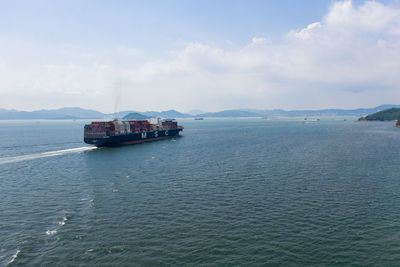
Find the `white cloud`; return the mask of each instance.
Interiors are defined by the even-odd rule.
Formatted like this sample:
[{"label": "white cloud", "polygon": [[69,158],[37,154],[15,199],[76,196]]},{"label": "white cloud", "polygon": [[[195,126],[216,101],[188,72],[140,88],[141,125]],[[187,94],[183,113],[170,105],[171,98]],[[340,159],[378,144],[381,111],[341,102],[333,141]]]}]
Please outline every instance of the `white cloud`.
[{"label": "white cloud", "polygon": [[347,0],[343,2],[337,2],[333,4],[329,13],[324,20],[325,24],[330,27],[336,27],[347,32],[351,29],[356,30],[359,32],[374,32],[383,33],[387,32],[392,33],[392,31],[399,28],[400,10],[389,7],[374,1],[368,1],[356,8],[350,0]]},{"label": "white cloud", "polygon": [[294,37],[300,39],[307,39],[311,37],[314,31],[322,27],[320,22],[313,22],[315,23],[310,24],[305,28],[297,32],[294,30],[290,31],[288,36],[290,37]]},{"label": "white cloud", "polygon": [[396,102],[400,95],[400,10],[374,1],[369,1],[357,7],[350,1],[341,1],[333,4],[327,14],[318,22],[312,22],[303,29],[290,31],[281,43],[273,43],[262,37],[254,37],[249,44],[237,49],[224,49],[201,43],[191,43],[168,59],[144,60],[140,52],[134,48],[120,46],[115,49],[122,58],[126,54],[134,64],[127,63],[116,65],[104,55],[96,55],[96,52],[87,53],[84,62],[44,64],[40,62],[32,64],[15,64],[9,61],[0,65],[0,107],[15,107],[17,98],[22,108],[33,108],[77,105],[112,112],[117,102],[119,109],[129,109],[140,110],[174,108],[185,110],[196,108],[212,110],[246,107],[253,108],[296,108],[351,107],[368,106]]}]

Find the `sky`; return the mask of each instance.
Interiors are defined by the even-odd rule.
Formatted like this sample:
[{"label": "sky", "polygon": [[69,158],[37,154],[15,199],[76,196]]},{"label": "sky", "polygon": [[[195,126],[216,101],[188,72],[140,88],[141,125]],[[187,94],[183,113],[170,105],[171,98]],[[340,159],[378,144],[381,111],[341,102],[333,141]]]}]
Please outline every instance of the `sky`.
[{"label": "sky", "polygon": [[70,0],[44,1],[0,0],[0,108],[23,110],[52,109],[64,107],[82,107],[110,113],[123,110],[145,111],[174,109],[185,112],[195,109],[214,111],[243,108],[260,109],[308,109],[373,107],[382,104],[400,104],[400,0],[379,1],[273,0],[266,1],[248,0],[204,0],[132,1]]}]

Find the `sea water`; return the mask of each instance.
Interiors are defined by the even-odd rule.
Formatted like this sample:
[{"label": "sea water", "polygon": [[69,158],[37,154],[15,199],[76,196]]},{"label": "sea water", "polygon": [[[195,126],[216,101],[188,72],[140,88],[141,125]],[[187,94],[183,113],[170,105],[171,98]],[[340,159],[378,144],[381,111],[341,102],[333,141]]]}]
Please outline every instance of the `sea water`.
[{"label": "sea water", "polygon": [[185,120],[178,121],[185,127],[182,137],[136,145],[111,148],[95,148],[83,144],[83,121],[0,121],[0,265],[91,265],[168,265],[172,266],[193,265],[279,265],[283,266],[328,265],[397,265],[400,260],[400,129],[393,127],[393,123],[369,123],[334,117],[305,123],[304,119],[207,119],[203,121]]}]

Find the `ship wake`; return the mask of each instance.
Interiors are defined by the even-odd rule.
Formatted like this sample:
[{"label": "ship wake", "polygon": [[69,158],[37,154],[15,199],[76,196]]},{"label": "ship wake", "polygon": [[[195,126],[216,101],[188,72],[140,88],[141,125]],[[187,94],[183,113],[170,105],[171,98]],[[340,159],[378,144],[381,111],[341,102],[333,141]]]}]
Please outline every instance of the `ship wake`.
[{"label": "ship wake", "polygon": [[32,154],[22,155],[18,156],[6,157],[0,158],[0,165],[5,164],[18,162],[32,160],[42,158],[57,156],[65,155],[66,154],[82,152],[97,149],[97,147],[90,147],[84,146],[86,147],[80,147],[76,148],[68,149],[53,151],[44,152]]}]

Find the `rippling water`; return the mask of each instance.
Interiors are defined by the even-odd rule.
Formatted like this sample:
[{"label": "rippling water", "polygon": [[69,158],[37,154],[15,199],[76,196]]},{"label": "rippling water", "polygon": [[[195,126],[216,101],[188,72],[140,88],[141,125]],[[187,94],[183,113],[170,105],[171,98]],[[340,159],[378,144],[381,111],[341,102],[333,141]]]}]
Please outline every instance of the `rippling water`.
[{"label": "rippling water", "polygon": [[400,130],[393,127],[393,123],[363,123],[326,118],[314,123],[303,123],[299,120],[223,119],[207,119],[203,121],[182,120],[185,129],[181,138],[118,148],[89,148],[82,142],[83,122],[31,121],[21,122],[0,122],[0,265],[133,265],[338,265],[397,265],[400,261]]}]

